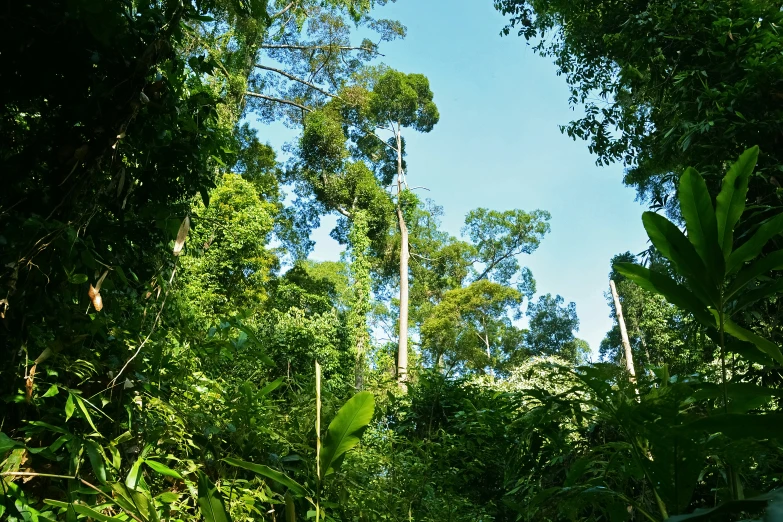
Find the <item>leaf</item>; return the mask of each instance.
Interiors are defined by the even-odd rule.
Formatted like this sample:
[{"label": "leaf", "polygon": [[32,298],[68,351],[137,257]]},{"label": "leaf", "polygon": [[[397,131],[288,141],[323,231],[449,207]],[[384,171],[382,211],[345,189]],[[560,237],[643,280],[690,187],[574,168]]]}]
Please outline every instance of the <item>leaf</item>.
[{"label": "leaf", "polygon": [[644,212],[643,217],[643,224],[651,241],[663,256],[672,261],[679,273],[687,279],[694,293],[704,304],[715,306],[718,300],[717,288],[707,276],[707,269],[694,247],[688,239],[677,226],[664,217],[653,212]]},{"label": "leaf", "polygon": [[783,292],[783,278],[778,278],[778,279],[745,292],[740,295],[733,304],[731,310],[732,314],[736,313],[742,310],[746,307],[760,300]]},{"label": "leaf", "polygon": [[87,409],[82,398],[77,395],[71,394],[74,398],[81,412],[89,424],[97,434],[98,431],[92,419],[92,418]]},{"label": "leaf", "polygon": [[105,515],[85,505],[73,503],[67,503],[49,499],[45,499],[43,503],[54,506],[67,509],[71,508],[78,513],[102,522],[125,522],[124,519],[117,518]]},{"label": "leaf", "polygon": [[71,274],[68,279],[70,283],[75,284],[82,284],[88,281],[88,276],[84,274]]},{"label": "leaf", "polygon": [[178,472],[174,470],[163,464],[153,460],[148,459],[144,459],[144,463],[148,465],[152,469],[157,472],[163,475],[169,476],[174,478],[183,479],[182,475]]},{"label": "leaf", "polygon": [[664,296],[671,303],[693,314],[695,318],[705,326],[715,327],[715,321],[702,302],[689,290],[672,279],[667,275],[652,271],[635,263],[617,263],[613,265],[617,272],[633,281],[644,289]]},{"label": "leaf", "polygon": [[59,390],[58,386],[54,383],[43,395],[42,397],[45,398],[54,396],[58,394]]},{"label": "leaf", "polygon": [[154,502],[147,491],[135,489],[119,482],[114,482],[110,484],[113,491],[119,495],[115,497],[115,502],[127,511],[135,514],[141,518],[148,521],[153,522],[157,521],[158,517]]},{"label": "leaf", "polygon": [[231,522],[230,516],[226,510],[222,496],[217,489],[203,472],[198,471],[198,503],[201,512],[207,522]]},{"label": "leaf", "polygon": [[740,246],[730,255],[727,266],[727,272],[730,273],[742,267],[743,263],[755,258],[760,254],[763,248],[772,237],[783,232],[783,212],[763,222],[758,228],[753,236]]},{"label": "leaf", "polygon": [[190,228],[190,221],[189,216],[186,215],[179,228],[175,242],[173,253],[174,256],[179,256],[182,250]]},{"label": "leaf", "polygon": [[726,292],[726,299],[731,299],[736,293],[758,277],[766,274],[774,270],[779,270],[783,269],[783,250],[778,250],[756,261],[738,273],[736,277],[729,287]]},{"label": "leaf", "polygon": [[131,468],[126,478],[125,484],[134,490],[137,486],[141,477],[141,466],[146,456],[151,449],[151,445],[147,445],[142,451],[140,455],[136,461]]},{"label": "leaf", "polygon": [[0,432],[0,458],[8,451],[14,448],[23,446],[23,444],[10,438],[9,436],[2,432]]},{"label": "leaf", "polygon": [[755,166],[758,158],[759,150],[758,145],[746,150],[731,167],[723,179],[721,189],[716,201],[716,213],[718,240],[722,248],[724,259],[728,259],[733,247],[733,232],[737,222],[744,211],[749,177]]},{"label": "leaf", "polygon": [[691,242],[704,263],[710,271],[713,280],[718,283],[724,280],[725,262],[718,239],[715,213],[706,183],[701,175],[694,168],[688,168],[681,177],[679,185],[679,199],[681,211],[686,223],[689,241]]},{"label": "leaf", "polygon": [[66,422],[68,421],[73,414],[75,410],[75,406],[73,398],[73,395],[69,393],[65,406]]},{"label": "leaf", "polygon": [[339,466],[340,458],[360,441],[361,436],[372,419],[374,412],[374,396],[369,392],[359,392],[342,407],[330,424],[322,445],[320,459],[321,481],[326,476],[336,471]]},{"label": "leaf", "polygon": [[97,444],[92,441],[85,441],[84,446],[86,450],[92,467],[96,477],[100,482],[105,484],[107,479],[104,461]]},{"label": "leaf", "polygon": [[294,499],[289,490],[285,495],[285,518],[286,522],[296,522],[296,513]]},{"label": "leaf", "polygon": [[[698,509],[690,514],[679,515],[668,518],[666,522],[675,522],[690,521],[695,522],[701,520],[707,521],[714,520],[725,520],[725,517],[715,517],[715,515],[723,515],[746,512],[757,512],[762,510],[768,506],[774,504],[779,505],[783,500],[783,491],[779,489],[754,498],[739,500],[732,500],[710,509]],[[770,521],[778,519],[771,517],[764,519]]]},{"label": "leaf", "polygon": [[300,484],[283,473],[275,470],[264,465],[252,463],[233,458],[224,458],[223,461],[230,465],[248,470],[275,481],[285,486],[299,497],[304,497],[308,495],[307,490]]},{"label": "leaf", "polygon": [[284,381],[284,377],[280,377],[272,382],[267,384],[258,394],[262,397],[270,393],[279,387]]},{"label": "leaf", "polygon": [[758,349],[775,359],[779,364],[783,364],[783,355],[779,347],[774,343],[756,334],[737,325],[727,318],[724,321],[724,328],[727,333],[741,340],[753,343]]}]

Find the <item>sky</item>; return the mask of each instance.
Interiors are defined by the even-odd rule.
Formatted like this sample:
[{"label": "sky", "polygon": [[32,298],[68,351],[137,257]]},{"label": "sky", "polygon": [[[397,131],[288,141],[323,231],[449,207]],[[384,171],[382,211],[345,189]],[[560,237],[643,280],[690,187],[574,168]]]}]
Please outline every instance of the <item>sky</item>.
[{"label": "sky", "polygon": [[[382,63],[406,73],[424,73],[429,79],[441,119],[431,133],[406,132],[408,185],[427,187],[419,196],[432,199],[444,208],[443,229],[458,237],[466,214],[473,208],[543,210],[551,212],[551,232],[533,254],[520,257],[521,264],[532,269],[539,294],[560,294],[567,301],[575,302],[581,326],[576,336],[587,340],[595,355],[612,322],[606,298],[611,256],[627,251],[638,253],[647,247],[641,218],[644,207],[635,200],[635,191],[622,184],[623,166],[598,167],[583,141],[574,141],[560,133],[558,125],[569,123],[578,114],[569,107],[565,78],[557,75],[551,60],[536,55],[521,36],[499,36],[505,18],[493,9],[492,0],[401,0],[376,9],[374,17],[400,20],[409,30],[406,39],[381,44]],[[338,260],[342,247],[328,236],[335,219],[326,218],[312,236],[317,245],[310,257],[317,260]],[[291,131],[279,125],[258,127],[260,139],[277,147],[292,137]]]}]

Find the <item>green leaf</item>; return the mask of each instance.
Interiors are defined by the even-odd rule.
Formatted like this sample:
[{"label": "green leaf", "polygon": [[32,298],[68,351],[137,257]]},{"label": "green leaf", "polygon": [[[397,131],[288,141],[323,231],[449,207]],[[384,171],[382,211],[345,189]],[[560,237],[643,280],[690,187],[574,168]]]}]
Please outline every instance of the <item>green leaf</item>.
[{"label": "green leaf", "polygon": [[279,387],[283,382],[285,378],[280,376],[279,378],[272,382],[267,384],[258,394],[262,397],[270,393]]},{"label": "green leaf", "polygon": [[267,466],[248,462],[233,458],[226,458],[222,460],[230,465],[248,470],[275,481],[285,486],[299,497],[304,497],[308,495],[307,490],[300,484],[283,473],[275,470]]},{"label": "green leaf", "polygon": [[71,395],[75,400],[82,414],[95,432],[98,433],[97,427],[96,427],[88,410],[81,397],[77,395],[71,394]]},{"label": "green leaf", "polygon": [[156,522],[158,517],[154,502],[147,491],[135,489],[119,482],[114,482],[110,484],[112,489],[117,495],[115,498],[115,502],[127,511],[133,513],[144,520],[151,522]]},{"label": "green leaf", "polygon": [[342,456],[359,442],[362,434],[372,419],[374,412],[374,396],[369,392],[359,392],[342,407],[330,424],[322,445],[320,462],[321,480],[338,469]]},{"label": "green leaf", "polygon": [[727,318],[724,318],[724,328],[727,333],[741,340],[753,343],[758,349],[767,354],[780,364],[783,364],[783,355],[779,347],[774,343],[756,334],[737,325]]},{"label": "green leaf", "polygon": [[84,446],[86,450],[92,467],[97,479],[102,483],[106,483],[107,478],[104,460],[96,443],[92,441],[85,441]]},{"label": "green leaf", "polygon": [[758,228],[754,235],[740,246],[730,255],[727,266],[727,272],[731,273],[740,268],[746,262],[757,257],[761,253],[763,248],[771,238],[783,232],[783,212],[763,222]]},{"label": "green leaf", "polygon": [[613,265],[617,272],[633,281],[644,289],[664,296],[669,302],[693,314],[698,321],[707,327],[715,327],[715,320],[701,301],[689,290],[672,279],[667,275],[652,271],[635,263],[617,263]]},{"label": "green leaf", "polygon": [[707,267],[716,283],[722,282],[724,278],[725,262],[718,239],[715,211],[705,182],[702,176],[693,168],[688,168],[681,177],[679,187],[679,199],[681,211],[686,223],[688,238]]},{"label": "green leaf", "polygon": [[203,472],[198,471],[198,503],[201,512],[207,522],[231,522],[230,516],[226,510],[222,496],[217,489]]},{"label": "green leaf", "polygon": [[285,518],[286,522],[296,522],[296,513],[294,499],[289,490],[285,495]]},{"label": "green leaf", "polygon": [[749,177],[755,166],[758,158],[759,150],[758,146],[754,146],[743,153],[736,163],[732,165],[722,182],[721,190],[716,201],[716,212],[718,240],[722,248],[724,259],[729,259],[733,246],[733,232],[737,222],[744,211]]},{"label": "green leaf", "polygon": [[783,293],[783,278],[778,278],[778,279],[745,292],[739,295],[739,297],[735,300],[731,309],[732,314],[739,312],[748,306],[762,299],[778,294]]},{"label": "green leaf", "polygon": [[169,476],[174,478],[183,479],[182,475],[178,472],[174,470],[163,464],[153,460],[148,459],[144,459],[144,463],[152,469],[157,472],[163,475]]},{"label": "green leaf", "polygon": [[88,276],[84,274],[71,274],[68,279],[70,283],[75,284],[82,284],[87,282],[88,280]]},{"label": "green leaf", "polygon": [[[773,504],[778,505],[783,501],[783,490],[778,489],[757,497],[748,499],[728,501],[714,508],[708,509],[697,509],[693,513],[689,514],[673,516],[667,519],[667,522],[678,522],[687,521],[696,522],[700,520],[706,521],[719,520],[726,520],[725,515],[761,511],[769,505]],[[777,518],[770,517],[764,519],[771,521]],[[716,515],[724,515],[723,517],[716,517]]]},{"label": "green leaf", "polygon": [[783,250],[778,250],[756,261],[738,273],[736,277],[729,287],[726,292],[726,299],[731,299],[735,294],[757,278],[774,270],[779,270],[783,269]]},{"label": "green leaf", "polygon": [[131,468],[126,478],[125,484],[130,488],[135,489],[137,486],[141,477],[141,466],[146,456],[151,449],[151,445],[147,445],[142,451],[138,458]]},{"label": "green leaf", "polygon": [[0,457],[4,456],[6,452],[16,447],[22,447],[23,445],[22,443],[14,440],[4,433],[0,431]]},{"label": "green leaf", "polygon": [[707,275],[706,267],[696,251],[693,245],[677,226],[664,217],[653,212],[644,212],[643,217],[643,224],[651,241],[663,256],[672,261],[678,272],[687,279],[695,295],[706,305],[716,306],[719,299],[716,286]]},{"label": "green leaf", "polygon": [[50,397],[54,396],[58,394],[59,390],[58,385],[54,384],[43,394],[42,398]]},{"label": "green leaf", "polygon": [[65,406],[66,422],[70,419],[73,414],[75,410],[75,406],[74,402],[73,395],[69,393]]},{"label": "green leaf", "polygon": [[85,505],[73,503],[67,503],[49,499],[45,499],[43,503],[54,506],[67,509],[71,508],[78,513],[102,522],[125,522],[124,519],[117,518],[105,515]]}]

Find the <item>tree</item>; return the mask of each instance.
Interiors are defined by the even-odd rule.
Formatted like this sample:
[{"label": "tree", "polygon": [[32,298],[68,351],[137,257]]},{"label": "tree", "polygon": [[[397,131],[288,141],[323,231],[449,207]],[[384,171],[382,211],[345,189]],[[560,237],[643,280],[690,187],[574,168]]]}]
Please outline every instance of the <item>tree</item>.
[{"label": "tree", "polygon": [[576,313],[576,305],[572,302],[565,305],[562,297],[558,295],[553,297],[550,293],[539,297],[538,301],[529,305],[526,314],[529,318],[528,331],[525,336],[525,344],[530,354],[536,356],[549,356],[556,355],[573,362],[584,361],[589,353],[589,347],[586,342],[575,337],[574,333],[579,327],[579,320]]},{"label": "tree", "polygon": [[456,367],[493,374],[507,356],[519,348],[522,338],[521,331],[512,324],[512,318],[522,302],[522,294],[516,290],[487,280],[480,280],[467,286],[447,291],[443,298],[433,309],[421,327],[422,345],[431,355],[433,367],[444,368],[449,372]]},{"label": "tree", "polygon": [[777,59],[783,47],[778,28],[783,22],[778,2],[739,2],[728,0],[673,3],[661,0],[631,4],[599,0],[579,4],[565,0],[495,0],[495,7],[511,19],[502,32],[516,31],[528,40],[538,40],[535,49],[545,56],[552,57],[569,84],[571,104],[584,104],[585,116],[561,127],[569,136],[587,140],[599,164],[621,160],[627,168],[625,183],[636,188],[640,197],[673,210],[678,173],[689,165],[701,170],[713,195],[718,191],[724,167],[748,147],[759,144],[762,152],[758,173],[750,183],[749,199],[772,206],[781,206],[777,166],[782,162],[780,142],[783,110],[779,94],[782,63]]}]

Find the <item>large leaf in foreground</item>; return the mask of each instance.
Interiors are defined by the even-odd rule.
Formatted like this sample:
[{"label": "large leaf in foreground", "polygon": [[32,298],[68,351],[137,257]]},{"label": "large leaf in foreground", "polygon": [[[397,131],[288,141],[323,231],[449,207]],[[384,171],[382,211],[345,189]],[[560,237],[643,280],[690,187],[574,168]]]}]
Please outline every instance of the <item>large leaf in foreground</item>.
[{"label": "large leaf in foreground", "polygon": [[633,263],[617,263],[613,266],[617,272],[633,281],[644,289],[664,296],[668,301],[684,310],[691,312],[697,320],[706,326],[715,327],[715,321],[702,302],[689,290],[666,275],[648,269]]},{"label": "large leaf in foreground", "polygon": [[718,239],[722,247],[724,258],[728,259],[733,247],[733,231],[736,224],[744,210],[748,186],[749,177],[755,166],[758,158],[759,150],[758,146],[754,146],[743,153],[738,160],[730,169],[723,180],[721,190],[716,200],[716,212]]},{"label": "large leaf in foreground", "polygon": [[243,468],[275,481],[289,488],[292,492],[298,496],[303,497],[308,494],[307,490],[300,484],[283,473],[264,465],[248,462],[233,458],[226,458],[222,460],[232,466]]},{"label": "large leaf in foreground", "polygon": [[198,474],[198,504],[206,522],[231,522],[231,518],[225,508],[223,497],[205,474],[199,471]]},{"label": "large leaf in foreground", "polygon": [[706,305],[711,305],[715,306],[718,300],[717,287],[708,275],[707,268],[691,242],[677,226],[663,216],[652,212],[645,212],[642,219],[646,231],[651,241],[658,251],[675,265],[679,273],[684,276],[689,282],[694,294]]},{"label": "large leaf in foreground", "polygon": [[374,396],[368,392],[361,392],[353,396],[340,410],[330,424],[323,442],[320,461],[321,479],[334,472],[339,468],[343,455],[358,443],[365,429],[372,419],[374,412]]},{"label": "large leaf in foreground", "polygon": [[725,261],[718,239],[715,211],[704,179],[694,168],[688,168],[680,178],[679,189],[679,199],[681,212],[686,223],[688,238],[709,270],[714,282],[719,283],[724,279]]}]

